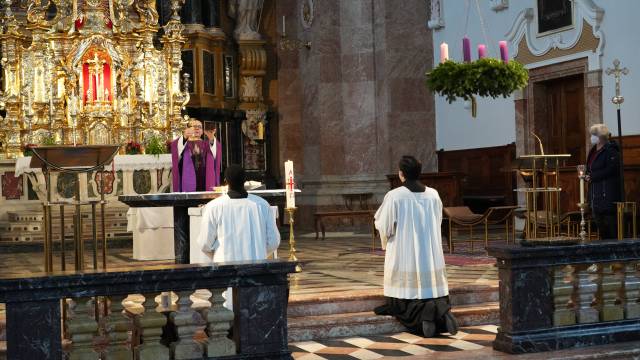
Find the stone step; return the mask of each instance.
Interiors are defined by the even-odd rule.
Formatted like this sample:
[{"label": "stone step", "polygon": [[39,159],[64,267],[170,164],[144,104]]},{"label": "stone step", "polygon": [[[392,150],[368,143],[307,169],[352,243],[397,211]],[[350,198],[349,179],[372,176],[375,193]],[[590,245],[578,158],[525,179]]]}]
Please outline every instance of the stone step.
[{"label": "stone step", "polygon": [[[406,328],[393,317],[389,316],[379,316],[370,311],[365,312],[345,313],[310,316],[288,317],[288,337],[290,342],[304,341],[318,339],[385,334],[406,331]],[[459,326],[469,326],[495,324],[499,322],[499,306],[497,301],[477,304],[456,306],[452,307],[452,312],[458,320]]]},{"label": "stone step", "polygon": [[[375,289],[373,290],[365,290],[345,292],[344,293],[319,296],[317,294],[301,295],[291,295],[289,299],[288,312],[288,317],[312,316],[349,313],[355,313],[371,311],[376,307],[384,304],[385,300],[381,289]],[[449,295],[452,306],[457,306],[491,302],[495,302],[499,300],[498,290],[497,286],[468,286],[452,288]]]}]

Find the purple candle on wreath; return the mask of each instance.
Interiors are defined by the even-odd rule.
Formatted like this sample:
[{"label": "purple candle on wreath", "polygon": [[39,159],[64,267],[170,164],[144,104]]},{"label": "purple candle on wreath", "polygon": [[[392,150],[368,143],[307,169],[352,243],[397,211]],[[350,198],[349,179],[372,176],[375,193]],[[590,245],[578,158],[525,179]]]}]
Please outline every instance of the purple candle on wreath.
[{"label": "purple candle on wreath", "polygon": [[501,60],[505,62],[508,62],[508,53],[507,42],[505,41],[499,41],[499,45],[501,57]]},{"label": "purple candle on wreath", "polygon": [[481,59],[485,58],[486,56],[486,45],[482,44],[479,44],[478,47],[478,58]]},{"label": "purple candle on wreath", "polygon": [[464,36],[463,39],[463,58],[464,62],[470,62],[471,60],[471,46],[470,39],[466,36]]}]

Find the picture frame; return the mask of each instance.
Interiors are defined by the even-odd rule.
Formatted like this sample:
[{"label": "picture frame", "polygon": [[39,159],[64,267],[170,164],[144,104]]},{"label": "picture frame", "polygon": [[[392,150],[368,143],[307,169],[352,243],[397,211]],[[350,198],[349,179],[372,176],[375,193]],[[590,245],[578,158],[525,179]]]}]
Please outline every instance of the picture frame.
[{"label": "picture frame", "polygon": [[574,7],[573,0],[537,0],[537,14],[538,36],[543,36],[572,28],[574,25]]}]

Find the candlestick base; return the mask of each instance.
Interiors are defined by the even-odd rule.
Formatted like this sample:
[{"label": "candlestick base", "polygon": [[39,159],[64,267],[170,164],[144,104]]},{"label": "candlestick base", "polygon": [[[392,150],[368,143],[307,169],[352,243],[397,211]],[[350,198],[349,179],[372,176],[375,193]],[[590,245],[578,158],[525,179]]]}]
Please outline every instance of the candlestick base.
[{"label": "candlestick base", "polygon": [[581,230],[579,234],[581,241],[581,243],[586,243],[587,241],[586,235],[587,237],[586,228],[586,223],[584,215],[585,214],[585,210],[588,204],[583,202],[577,204],[580,209],[581,217],[580,226],[580,230]]},{"label": "candlestick base", "polygon": [[[287,208],[285,209],[289,216],[289,223],[290,227],[289,236],[289,246],[290,244],[289,259],[287,260],[294,262],[298,262],[296,255],[296,250],[295,245],[296,243],[294,235],[294,214],[297,208]],[[296,272],[301,272],[303,267],[298,263],[295,268]]]}]

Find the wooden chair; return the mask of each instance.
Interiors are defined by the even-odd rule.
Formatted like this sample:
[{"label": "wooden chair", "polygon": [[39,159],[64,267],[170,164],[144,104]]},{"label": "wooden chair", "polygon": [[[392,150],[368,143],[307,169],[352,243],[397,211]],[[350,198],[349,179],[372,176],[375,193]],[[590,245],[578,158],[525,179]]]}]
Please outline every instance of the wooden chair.
[{"label": "wooden chair", "polygon": [[471,251],[473,252],[474,242],[483,240],[473,238],[473,227],[477,225],[484,225],[484,240],[485,250],[488,246],[488,226],[496,224],[505,224],[506,241],[509,243],[509,233],[513,234],[511,237],[515,243],[514,210],[518,208],[517,206],[503,206],[491,207],[486,210],[484,214],[475,214],[466,206],[459,207],[445,207],[443,211],[449,227],[448,234],[449,252],[453,254],[454,248],[454,243],[452,233],[454,225],[470,228],[469,240],[463,240],[471,243]]}]

